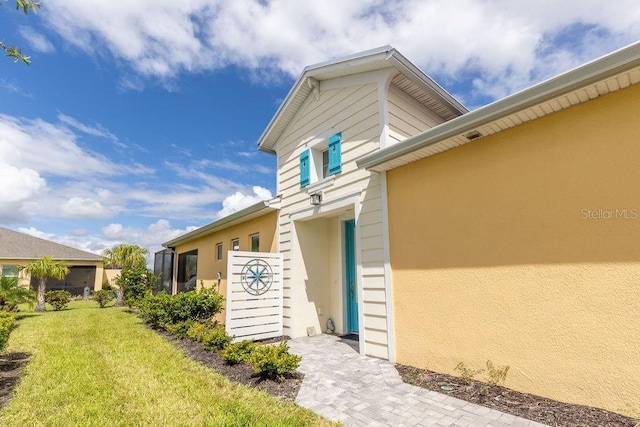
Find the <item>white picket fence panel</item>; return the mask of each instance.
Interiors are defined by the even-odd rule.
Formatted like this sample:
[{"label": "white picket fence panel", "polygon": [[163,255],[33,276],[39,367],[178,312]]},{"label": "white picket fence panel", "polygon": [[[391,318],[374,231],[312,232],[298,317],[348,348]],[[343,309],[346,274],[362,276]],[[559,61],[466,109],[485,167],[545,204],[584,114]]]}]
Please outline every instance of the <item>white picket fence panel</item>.
[{"label": "white picket fence panel", "polygon": [[226,310],[226,332],[235,337],[234,341],[249,339],[256,340],[283,336],[283,262],[282,255],[277,253],[228,251]]}]

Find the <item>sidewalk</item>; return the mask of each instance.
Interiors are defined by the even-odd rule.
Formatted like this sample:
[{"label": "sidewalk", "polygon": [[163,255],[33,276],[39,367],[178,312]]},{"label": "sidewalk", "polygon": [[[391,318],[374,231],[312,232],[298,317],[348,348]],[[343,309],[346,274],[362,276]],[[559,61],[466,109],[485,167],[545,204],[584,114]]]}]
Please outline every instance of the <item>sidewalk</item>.
[{"label": "sidewalk", "polygon": [[292,353],[302,356],[302,361],[298,370],[306,375],[295,402],[331,420],[339,421],[348,426],[444,426],[545,427],[541,424],[474,404],[439,393],[406,384],[401,379],[394,366],[388,362],[358,354],[347,341],[331,335],[320,335],[312,337],[297,338],[288,342]]}]

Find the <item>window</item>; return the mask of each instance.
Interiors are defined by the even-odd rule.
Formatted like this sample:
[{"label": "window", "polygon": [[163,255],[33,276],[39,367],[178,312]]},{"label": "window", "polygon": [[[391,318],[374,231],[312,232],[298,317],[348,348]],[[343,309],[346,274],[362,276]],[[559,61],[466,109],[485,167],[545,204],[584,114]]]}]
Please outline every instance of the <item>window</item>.
[{"label": "window", "polygon": [[223,247],[222,243],[217,243],[216,246],[216,259],[217,261],[221,261],[223,257]]},{"label": "window", "polygon": [[178,287],[177,292],[183,292],[196,289],[197,273],[197,267],[198,251],[194,250],[189,252],[178,254],[178,261],[177,282]]},{"label": "window", "polygon": [[233,239],[231,243],[231,247],[233,251],[238,251],[240,250],[239,239],[237,238],[235,239]]},{"label": "window", "polygon": [[300,155],[300,187],[303,188],[313,183],[341,172],[341,133],[337,133],[327,138],[322,138],[308,144],[309,148],[303,151]]},{"label": "window", "polygon": [[251,251],[254,252],[259,252],[259,234],[254,234],[250,236],[250,243]]},{"label": "window", "polygon": [[13,265],[3,265],[2,268],[2,276],[5,277],[17,277],[18,275],[18,271],[17,266]]}]

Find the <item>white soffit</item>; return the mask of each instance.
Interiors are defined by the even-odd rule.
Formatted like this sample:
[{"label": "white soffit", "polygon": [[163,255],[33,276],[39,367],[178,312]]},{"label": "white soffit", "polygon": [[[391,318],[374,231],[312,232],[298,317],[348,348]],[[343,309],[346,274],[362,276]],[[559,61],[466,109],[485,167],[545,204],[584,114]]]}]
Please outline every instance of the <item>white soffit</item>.
[{"label": "white soffit", "polygon": [[387,170],[449,150],[476,140],[466,137],[472,133],[480,132],[481,138],[519,125],[624,88],[640,82],[640,43],[636,43],[570,71],[449,121],[394,145],[365,156],[357,160],[358,166],[378,172]]}]

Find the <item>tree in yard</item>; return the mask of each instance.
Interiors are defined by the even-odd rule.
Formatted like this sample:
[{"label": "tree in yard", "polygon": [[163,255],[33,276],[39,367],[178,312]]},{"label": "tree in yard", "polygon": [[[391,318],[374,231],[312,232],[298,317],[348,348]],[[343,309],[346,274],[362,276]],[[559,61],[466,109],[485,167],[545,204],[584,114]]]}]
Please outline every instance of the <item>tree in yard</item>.
[{"label": "tree in yard", "polygon": [[34,261],[28,264],[24,269],[27,272],[33,277],[38,278],[37,303],[35,309],[36,312],[41,312],[46,311],[45,302],[46,279],[50,277],[61,280],[71,271],[69,269],[63,261],[56,261],[47,255],[42,258]]},{"label": "tree in yard", "polygon": [[[146,268],[146,257],[148,254],[148,250],[137,245],[125,244],[119,244],[110,249],[105,249],[102,254],[105,265],[110,266],[113,268],[121,268],[124,274],[126,270],[138,268]],[[118,286],[117,298],[114,306],[123,306],[124,286]]]},{"label": "tree in yard", "polygon": [[[5,44],[4,42],[0,41],[0,48],[5,51],[5,56],[9,57],[14,58],[14,62],[20,61],[28,65],[30,64],[30,57],[22,54],[21,49],[17,47]],[[32,0],[16,0],[16,9],[18,10],[22,9],[22,10],[26,15],[30,11],[36,12],[37,9],[41,7],[41,2]],[[2,6],[6,0],[0,0],[0,6]]]}]

